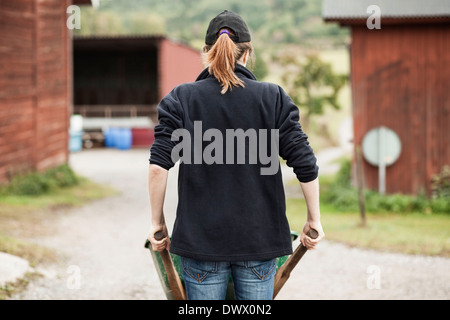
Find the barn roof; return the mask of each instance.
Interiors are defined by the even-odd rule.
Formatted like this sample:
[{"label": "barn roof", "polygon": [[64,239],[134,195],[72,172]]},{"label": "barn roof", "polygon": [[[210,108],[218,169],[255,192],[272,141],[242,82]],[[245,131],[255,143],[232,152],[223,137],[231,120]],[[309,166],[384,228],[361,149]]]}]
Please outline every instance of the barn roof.
[{"label": "barn roof", "polygon": [[78,50],[82,49],[95,50],[99,50],[112,49],[120,51],[127,51],[132,49],[159,48],[160,42],[165,37],[154,35],[81,35],[73,36],[74,44],[74,48]]},{"label": "barn roof", "polygon": [[90,4],[94,6],[94,7],[98,7],[99,3],[99,0],[74,0],[71,2],[75,5],[83,5]]},{"label": "barn roof", "polygon": [[151,47],[155,48],[159,47],[160,43],[165,40],[181,46],[198,53],[199,51],[183,41],[167,37],[166,35],[160,34],[146,35],[148,34],[127,34],[123,35],[74,35],[73,38],[75,45],[77,49],[88,48],[90,49],[113,48],[117,50],[128,50],[131,48],[139,49],[140,48],[147,48]]},{"label": "barn roof", "polygon": [[160,39],[166,37],[162,34],[106,34],[104,35],[73,35],[73,39],[85,39],[96,40],[115,39]]},{"label": "barn roof", "polygon": [[379,0],[375,1],[371,0],[323,0],[322,11],[322,15],[325,20],[334,21],[357,19],[355,20],[366,19],[370,14],[366,12],[368,7],[375,4],[381,8],[381,18],[407,19],[412,18],[450,18],[450,0],[429,0],[425,1],[421,0]]}]

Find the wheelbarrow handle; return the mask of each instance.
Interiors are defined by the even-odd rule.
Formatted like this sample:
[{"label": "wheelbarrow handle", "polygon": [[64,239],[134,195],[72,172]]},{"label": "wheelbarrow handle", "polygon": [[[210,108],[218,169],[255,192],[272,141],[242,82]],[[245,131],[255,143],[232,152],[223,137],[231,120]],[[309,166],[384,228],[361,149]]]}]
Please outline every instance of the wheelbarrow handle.
[{"label": "wheelbarrow handle", "polygon": [[[293,270],[308,249],[300,242],[299,246],[298,246],[294,252],[286,261],[277,271],[275,277],[274,289],[273,298],[274,299],[286,282],[290,276],[291,271]],[[311,229],[307,234],[310,238],[315,239],[320,235],[315,229]]]},{"label": "wheelbarrow handle", "polygon": [[[175,300],[187,300],[185,291],[178,274],[175,269],[173,262],[167,249],[164,249],[160,254],[167,276],[169,283],[170,288],[172,291]],[[160,241],[166,237],[160,230],[154,234],[154,236],[157,241]]]},{"label": "wheelbarrow handle", "polygon": [[162,231],[159,231],[155,233],[154,236],[157,241],[160,241],[165,238],[165,237]]}]

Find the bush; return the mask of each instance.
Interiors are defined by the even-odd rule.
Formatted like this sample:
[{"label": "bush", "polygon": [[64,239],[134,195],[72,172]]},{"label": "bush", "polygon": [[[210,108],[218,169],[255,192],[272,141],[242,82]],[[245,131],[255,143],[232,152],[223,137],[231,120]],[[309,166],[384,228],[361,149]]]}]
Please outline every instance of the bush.
[{"label": "bush", "polygon": [[441,198],[432,199],[431,204],[430,202],[430,207],[433,213],[434,212],[449,213],[450,215],[450,198],[448,197],[439,197]]},{"label": "bush", "polygon": [[331,204],[340,211],[355,211],[359,210],[358,198],[358,194],[356,189],[349,187],[342,187],[336,186],[338,187],[333,187],[326,193],[322,197],[326,202]]},{"label": "bush", "polygon": [[18,176],[14,178],[11,182],[9,186],[6,190],[6,193],[10,194],[21,195],[37,195],[45,193],[49,191],[51,187],[50,183],[44,178],[44,176],[38,173],[31,173],[24,176]]},{"label": "bush", "polygon": [[340,169],[329,186],[325,186],[321,185],[322,192],[321,193],[321,198],[326,204],[331,204],[340,211],[357,211],[359,207],[358,202],[358,194],[356,189],[351,186],[351,164],[350,160],[345,160],[341,162]]},{"label": "bush", "polygon": [[435,175],[432,179],[432,189],[433,197],[435,198],[446,197],[450,197],[450,166],[446,165],[448,166],[444,166],[440,174]]},{"label": "bush", "polygon": [[383,196],[376,192],[372,191],[365,191],[366,199],[366,207],[368,211],[377,212],[420,212],[425,210],[429,204],[429,200],[423,196],[414,196],[399,194],[385,195]]},{"label": "bush", "polygon": [[18,175],[13,178],[8,186],[3,187],[2,192],[3,194],[16,195],[39,195],[47,193],[56,189],[75,185],[79,182],[77,176],[69,166],[65,164],[55,168],[50,169],[42,173],[34,172],[24,175]]},{"label": "bush", "polygon": [[349,188],[351,187],[351,161],[347,159],[341,161],[340,165],[340,169],[337,174],[335,178],[335,180],[333,184],[335,187],[339,186]]},{"label": "bush", "polygon": [[[365,190],[365,205],[367,212],[385,212],[408,213],[414,212],[433,213],[445,213],[450,214],[450,194],[448,189],[450,184],[450,168],[446,169],[444,168],[443,172],[434,181],[435,185],[439,184],[439,188],[435,188],[432,190],[439,190],[439,196],[434,195],[434,197],[429,198],[424,195],[415,196],[399,194],[383,195],[371,190]],[[349,159],[342,163],[341,168],[329,186],[323,186],[321,193],[321,198],[324,203],[332,205],[336,210],[346,212],[359,210],[358,197],[357,189],[351,186],[351,165]]]},{"label": "bush", "polygon": [[47,180],[52,182],[55,183],[56,187],[66,187],[75,185],[78,183],[78,179],[76,175],[72,169],[67,165],[63,165],[46,171],[44,175]]}]

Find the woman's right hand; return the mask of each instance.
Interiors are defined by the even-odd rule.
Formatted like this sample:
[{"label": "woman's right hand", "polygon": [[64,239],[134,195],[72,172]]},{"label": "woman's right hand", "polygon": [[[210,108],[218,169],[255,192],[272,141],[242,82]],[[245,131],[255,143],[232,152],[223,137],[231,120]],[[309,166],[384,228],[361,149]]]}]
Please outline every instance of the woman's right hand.
[{"label": "woman's right hand", "polygon": [[[307,221],[302,231],[300,238],[301,243],[305,246],[308,250],[315,249],[318,243],[324,238],[325,234],[321,225],[320,221],[315,222],[309,221]],[[307,234],[312,228],[318,232],[318,237],[315,239],[310,238]]]}]

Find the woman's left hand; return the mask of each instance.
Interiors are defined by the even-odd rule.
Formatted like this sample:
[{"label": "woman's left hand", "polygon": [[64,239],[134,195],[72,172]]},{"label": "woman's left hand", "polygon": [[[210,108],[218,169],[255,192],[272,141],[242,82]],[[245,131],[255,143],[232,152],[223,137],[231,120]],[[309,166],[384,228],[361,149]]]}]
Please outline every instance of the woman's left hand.
[{"label": "woman's left hand", "polygon": [[[150,242],[154,251],[160,252],[164,250],[165,249],[169,250],[170,243],[170,239],[168,233],[167,228],[165,224],[161,225],[152,225],[149,232],[148,239]],[[161,240],[156,240],[154,235],[158,232],[162,232],[164,234],[164,238]]]}]

